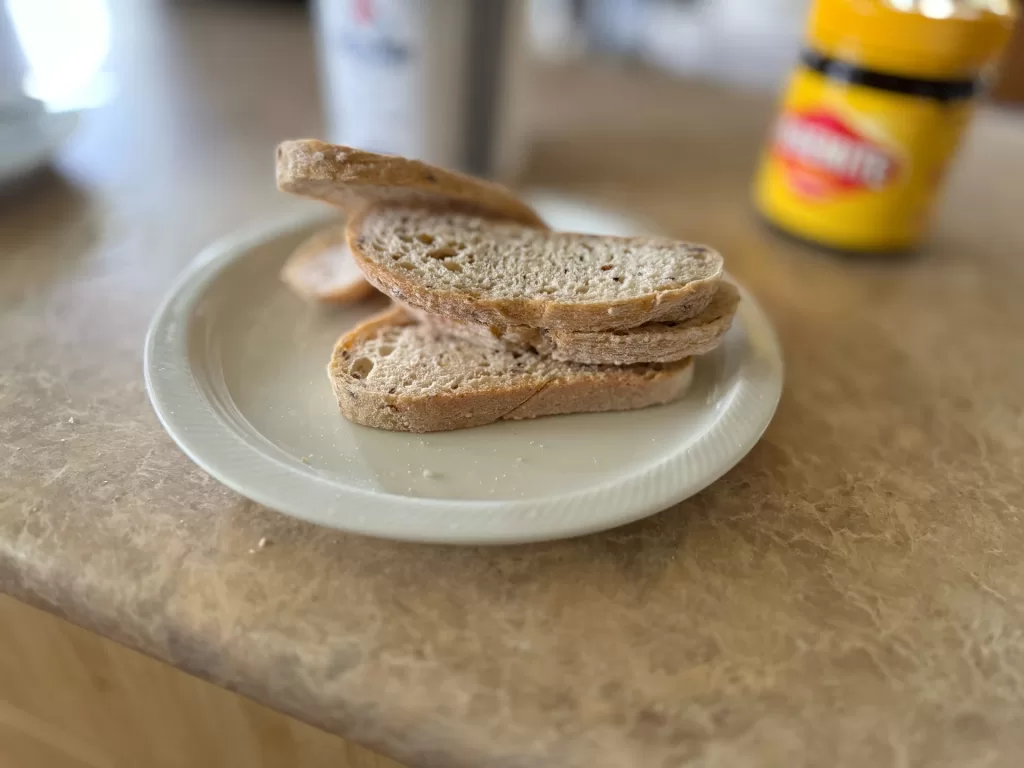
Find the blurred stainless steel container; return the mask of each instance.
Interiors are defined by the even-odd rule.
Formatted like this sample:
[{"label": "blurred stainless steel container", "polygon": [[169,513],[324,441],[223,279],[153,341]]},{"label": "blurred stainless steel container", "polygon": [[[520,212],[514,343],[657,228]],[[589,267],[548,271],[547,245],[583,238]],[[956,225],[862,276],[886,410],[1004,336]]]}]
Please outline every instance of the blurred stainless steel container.
[{"label": "blurred stainless steel container", "polygon": [[371,150],[399,154],[484,176],[513,177],[523,161],[524,141],[522,99],[526,58],[524,42],[525,2],[507,0],[315,0],[314,9],[328,136],[332,141]]}]

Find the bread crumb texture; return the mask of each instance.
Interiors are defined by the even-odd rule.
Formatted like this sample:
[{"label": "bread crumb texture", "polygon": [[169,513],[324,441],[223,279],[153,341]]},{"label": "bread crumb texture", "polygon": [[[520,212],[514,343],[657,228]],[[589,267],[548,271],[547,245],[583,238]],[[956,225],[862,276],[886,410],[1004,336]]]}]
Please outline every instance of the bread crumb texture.
[{"label": "bread crumb texture", "polygon": [[411,272],[425,288],[461,291],[471,296],[498,299],[543,298],[576,304],[616,302],[633,297],[681,288],[692,282],[718,278],[723,267],[720,255],[709,247],[653,237],[614,237],[552,232],[511,223],[497,222],[457,211],[441,212],[427,208],[379,206],[364,217],[357,235],[362,255],[389,270]]}]

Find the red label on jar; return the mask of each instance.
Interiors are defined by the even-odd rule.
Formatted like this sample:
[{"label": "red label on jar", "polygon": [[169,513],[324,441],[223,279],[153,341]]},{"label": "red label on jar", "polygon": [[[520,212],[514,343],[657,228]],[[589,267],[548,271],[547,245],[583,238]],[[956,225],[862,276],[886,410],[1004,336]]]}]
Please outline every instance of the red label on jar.
[{"label": "red label on jar", "polygon": [[899,160],[886,148],[861,134],[840,117],[823,109],[784,112],[776,128],[772,152],[784,166],[789,182],[796,191],[810,198],[822,198],[860,190],[879,190],[892,183],[898,174]]}]

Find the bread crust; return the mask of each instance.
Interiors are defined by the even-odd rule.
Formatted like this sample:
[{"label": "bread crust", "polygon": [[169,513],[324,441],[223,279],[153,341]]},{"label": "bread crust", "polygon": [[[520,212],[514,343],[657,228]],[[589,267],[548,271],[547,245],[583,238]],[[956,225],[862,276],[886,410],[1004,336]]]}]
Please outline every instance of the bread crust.
[{"label": "bread crust", "polygon": [[631,365],[641,363],[667,363],[712,351],[730,328],[740,300],[739,289],[724,280],[709,302],[697,307],[696,314],[690,306],[678,317],[667,321],[647,323],[635,328],[618,331],[571,331],[538,329],[525,326],[490,326],[449,319],[409,307],[408,312],[422,322],[435,323],[453,335],[480,343],[532,349],[557,360],[598,365]]},{"label": "bread crust", "polygon": [[383,202],[460,204],[470,210],[540,228],[547,228],[538,214],[503,185],[437,167],[412,159],[369,152],[341,145],[335,145],[313,139],[283,141],[276,149],[276,179],[278,188],[283,191],[335,205],[351,217],[374,203]]}]

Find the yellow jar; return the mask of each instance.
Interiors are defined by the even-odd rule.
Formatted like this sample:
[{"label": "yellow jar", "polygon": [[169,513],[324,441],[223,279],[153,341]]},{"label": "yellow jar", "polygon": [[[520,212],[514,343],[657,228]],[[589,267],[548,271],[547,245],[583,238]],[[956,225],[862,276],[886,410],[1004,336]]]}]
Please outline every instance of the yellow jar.
[{"label": "yellow jar", "polygon": [[937,188],[970,118],[981,75],[1007,42],[1016,12],[1010,0],[816,0],[807,27],[807,45],[792,76],[755,182],[755,204],[766,218],[784,231],[829,247],[853,251],[905,250],[922,235]]}]

